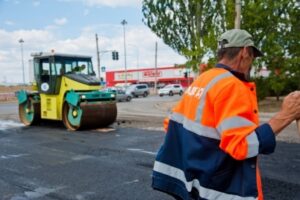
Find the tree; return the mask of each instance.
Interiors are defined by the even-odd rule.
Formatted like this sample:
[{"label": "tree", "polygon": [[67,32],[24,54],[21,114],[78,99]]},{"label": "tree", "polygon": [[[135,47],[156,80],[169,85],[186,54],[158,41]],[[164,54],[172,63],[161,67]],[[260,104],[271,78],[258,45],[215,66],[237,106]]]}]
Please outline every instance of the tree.
[{"label": "tree", "polygon": [[184,0],[144,0],[143,5],[144,23],[168,45],[180,54],[186,57],[188,61],[187,66],[196,70],[206,54],[211,53],[216,47],[216,36],[220,31],[221,24],[218,24],[219,20],[217,18],[216,11],[221,4],[220,1],[202,0],[192,0],[188,1]]},{"label": "tree", "polygon": [[277,100],[279,100],[279,96],[284,89],[284,88],[289,86],[287,83],[290,78],[295,78],[300,76],[300,71],[295,61],[300,59],[298,46],[299,47],[299,18],[300,4],[295,0],[280,0],[276,1],[270,0],[259,1],[251,0],[244,0],[242,7],[242,23],[241,28],[248,30],[252,34],[256,44],[264,53],[264,57],[256,61],[255,66],[259,68],[262,66],[266,66],[271,72],[270,79],[270,86],[277,96]]},{"label": "tree", "polygon": [[[144,23],[168,45],[180,54],[187,58],[187,67],[191,67],[195,70],[205,57],[210,57],[208,64],[216,63],[215,53],[217,49],[217,36],[226,30],[234,28],[235,8],[235,4],[234,0],[215,1],[209,0],[144,0],[143,5]],[[253,65],[259,68],[265,66],[274,73],[278,69],[285,75],[281,82],[283,85],[287,78],[294,77],[300,77],[300,67],[298,67],[300,60],[299,44],[300,36],[300,5],[299,0],[242,0],[242,5],[241,28],[246,30],[252,34],[255,41],[256,46],[262,50],[265,56],[261,59],[258,59]]]}]

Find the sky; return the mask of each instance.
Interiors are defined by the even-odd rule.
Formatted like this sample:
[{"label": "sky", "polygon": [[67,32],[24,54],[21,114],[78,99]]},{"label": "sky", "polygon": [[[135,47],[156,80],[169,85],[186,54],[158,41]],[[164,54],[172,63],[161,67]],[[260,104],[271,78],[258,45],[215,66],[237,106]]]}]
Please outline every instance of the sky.
[{"label": "sky", "polygon": [[[95,34],[97,34],[99,39],[99,44],[101,65],[108,71],[125,69],[124,42],[124,27],[125,31],[127,69],[146,68],[150,68],[155,66],[155,43],[158,42],[158,52],[157,63],[158,67],[172,66],[175,64],[181,64],[185,62],[185,58],[181,56],[166,45],[143,23],[142,4],[142,0],[0,0],[0,83],[23,83],[22,56],[23,51],[25,82],[29,84],[31,71],[29,63],[31,53],[38,52],[49,52],[53,50],[60,53],[66,53],[92,56],[95,71],[97,72],[96,45]],[[115,50],[119,52],[119,60],[113,62],[111,52],[105,52]],[[121,22],[124,18],[127,21],[127,25],[123,26]],[[20,43],[21,38],[24,42]]]}]

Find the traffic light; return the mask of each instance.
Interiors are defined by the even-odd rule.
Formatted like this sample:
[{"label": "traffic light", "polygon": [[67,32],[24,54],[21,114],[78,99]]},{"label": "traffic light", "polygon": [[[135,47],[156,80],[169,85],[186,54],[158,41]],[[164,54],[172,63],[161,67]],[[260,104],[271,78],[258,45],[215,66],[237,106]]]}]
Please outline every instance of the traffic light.
[{"label": "traffic light", "polygon": [[184,78],[188,78],[188,72],[184,72]]},{"label": "traffic light", "polygon": [[117,51],[116,50],[115,55],[116,60],[120,59],[119,58],[119,55]]},{"label": "traffic light", "polygon": [[118,52],[116,51],[112,51],[112,59],[114,60],[118,60],[119,58]]}]

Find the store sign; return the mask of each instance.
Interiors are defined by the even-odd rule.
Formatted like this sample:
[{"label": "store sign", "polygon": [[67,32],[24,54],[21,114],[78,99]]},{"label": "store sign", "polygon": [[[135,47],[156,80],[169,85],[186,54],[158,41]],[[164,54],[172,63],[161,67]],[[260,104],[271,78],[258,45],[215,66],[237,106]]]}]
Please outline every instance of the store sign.
[{"label": "store sign", "polygon": [[[115,73],[115,80],[117,81],[121,81],[125,80],[125,73]],[[127,73],[127,80],[132,80],[133,78],[133,74],[131,73]]]},{"label": "store sign", "polygon": [[152,70],[148,70],[143,72],[143,77],[146,78],[161,77],[162,76],[162,72],[160,71]]}]

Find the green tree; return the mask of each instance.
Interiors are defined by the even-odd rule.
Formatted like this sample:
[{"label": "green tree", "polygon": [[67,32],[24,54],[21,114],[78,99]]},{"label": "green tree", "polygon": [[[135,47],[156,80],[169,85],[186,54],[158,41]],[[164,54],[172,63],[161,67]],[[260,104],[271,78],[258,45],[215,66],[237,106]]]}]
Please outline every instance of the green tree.
[{"label": "green tree", "polygon": [[300,4],[295,0],[276,0],[278,1],[268,0],[261,1],[253,0],[244,0],[242,6],[242,17],[241,28],[248,30],[252,34],[256,44],[264,53],[264,57],[256,61],[254,65],[259,68],[265,65],[271,72],[269,81],[270,89],[273,90],[278,99],[285,87],[289,87],[288,82],[290,78],[296,78],[300,76],[300,70],[296,63],[299,61],[299,41],[300,37],[299,32],[299,18]]},{"label": "green tree", "polygon": [[279,99],[280,95],[282,95],[283,90],[284,91],[286,83],[286,79],[283,75],[279,75],[271,74],[269,78],[268,77],[270,88],[274,93],[275,93],[277,101],[281,100]]},{"label": "green tree", "polygon": [[[216,1],[206,0],[144,0],[143,5],[144,23],[168,45],[180,54],[187,58],[187,67],[191,67],[195,70],[204,58],[210,56],[209,65],[216,62],[215,54],[217,47],[217,36],[226,30],[234,28],[235,8],[235,0]],[[300,36],[300,19],[300,5],[299,0],[242,0],[242,5],[241,28],[247,30],[252,34],[256,44],[264,53],[264,57],[255,61],[254,66],[258,68],[257,72],[262,66],[266,66],[274,74],[278,68],[283,75],[280,84],[284,85],[288,78],[300,78],[300,67],[298,67],[300,60],[299,44]]]},{"label": "green tree", "polygon": [[197,70],[198,66],[206,55],[213,52],[213,49],[216,49],[217,45],[216,41],[216,37],[221,31],[222,24],[220,24],[221,21],[217,19],[218,16],[216,11],[221,5],[221,1],[201,0],[144,0],[143,5],[144,23],[168,45],[181,55],[185,56],[188,59],[187,66]]}]

